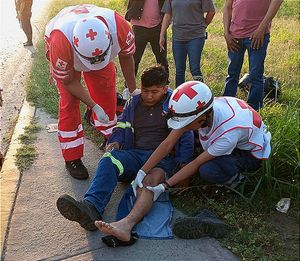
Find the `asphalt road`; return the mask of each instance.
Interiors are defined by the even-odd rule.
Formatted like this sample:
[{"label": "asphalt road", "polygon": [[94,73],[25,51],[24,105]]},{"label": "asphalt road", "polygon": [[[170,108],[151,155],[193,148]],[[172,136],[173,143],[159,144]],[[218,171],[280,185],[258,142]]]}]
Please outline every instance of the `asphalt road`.
[{"label": "asphalt road", "polygon": [[[22,44],[26,39],[26,37],[22,30],[16,17],[15,5],[13,0],[0,0],[0,86],[3,91],[2,95],[4,100],[3,105],[0,109],[0,152],[5,155],[9,144],[11,135],[17,119],[25,96],[24,89],[24,84],[26,81],[33,58],[34,48],[25,49]],[[43,26],[40,24],[43,23],[42,14],[45,10],[47,5],[51,0],[40,0],[36,1],[33,1],[32,14],[33,38],[34,44],[40,38],[43,31]]]}]

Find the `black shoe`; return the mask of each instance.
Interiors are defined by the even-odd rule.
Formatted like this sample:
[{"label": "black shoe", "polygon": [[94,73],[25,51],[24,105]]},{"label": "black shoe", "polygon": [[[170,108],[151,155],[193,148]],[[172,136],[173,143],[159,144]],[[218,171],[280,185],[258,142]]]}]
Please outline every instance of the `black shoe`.
[{"label": "black shoe", "polygon": [[65,164],[66,168],[70,174],[73,178],[81,180],[88,179],[89,175],[87,170],[85,166],[83,164],[80,158],[76,160],[70,161],[66,161]]},{"label": "black shoe", "polygon": [[56,201],[57,208],[62,215],[68,220],[77,222],[81,225],[80,226],[89,231],[93,231],[98,229],[97,228],[94,223],[97,220],[102,220],[102,217],[96,209],[93,204],[86,200],[80,201],[78,201],[66,194],[64,194],[58,198],[57,203]]},{"label": "black shoe", "polygon": [[93,119],[92,118],[92,109],[90,109],[87,107],[83,117],[87,123],[87,124],[91,126],[95,126],[94,123]]},{"label": "black shoe", "polygon": [[213,213],[207,209],[203,209],[194,217],[178,218],[175,222],[173,226],[173,233],[177,236],[181,238],[188,239],[197,239],[206,236],[210,236],[216,238],[221,238],[225,236],[229,231],[229,226],[225,222],[221,220]]}]

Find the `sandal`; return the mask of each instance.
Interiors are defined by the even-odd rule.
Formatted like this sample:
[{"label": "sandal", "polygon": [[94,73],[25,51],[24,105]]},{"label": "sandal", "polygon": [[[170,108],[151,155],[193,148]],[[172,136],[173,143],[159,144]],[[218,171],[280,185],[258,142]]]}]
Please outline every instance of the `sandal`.
[{"label": "sandal", "polygon": [[112,235],[110,235],[102,237],[102,241],[109,247],[113,247],[114,248],[120,246],[130,246],[134,244],[137,240],[137,235],[134,233],[132,233],[129,241],[124,241],[120,240],[116,237]]}]

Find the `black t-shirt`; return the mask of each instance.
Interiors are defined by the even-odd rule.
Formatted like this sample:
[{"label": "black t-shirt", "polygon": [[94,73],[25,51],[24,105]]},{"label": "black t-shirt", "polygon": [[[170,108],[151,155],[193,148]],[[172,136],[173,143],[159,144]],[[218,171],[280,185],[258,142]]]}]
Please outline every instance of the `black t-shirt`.
[{"label": "black t-shirt", "polygon": [[144,106],[140,100],[135,109],[134,126],[135,148],[147,150],[155,150],[158,146],[168,135],[170,131],[168,130],[167,122],[164,116],[162,116],[163,107],[161,102],[152,107]]}]

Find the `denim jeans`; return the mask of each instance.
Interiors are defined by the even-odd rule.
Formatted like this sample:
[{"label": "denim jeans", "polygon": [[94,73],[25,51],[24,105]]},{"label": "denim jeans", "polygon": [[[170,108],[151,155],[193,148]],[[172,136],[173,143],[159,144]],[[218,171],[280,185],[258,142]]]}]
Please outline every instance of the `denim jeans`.
[{"label": "denim jeans", "polygon": [[156,62],[164,66],[169,76],[169,71],[167,57],[167,41],[165,41],[164,48],[165,46],[165,50],[160,51],[159,41],[160,37],[160,33],[161,25],[152,28],[148,28],[140,26],[133,26],[133,30],[135,34],[135,40],[136,50],[134,55],[135,67],[135,74],[137,74],[139,65],[140,62],[147,44],[149,42],[151,46],[153,52],[156,58]]},{"label": "denim jeans", "polygon": [[250,151],[236,149],[229,155],[219,156],[212,160],[207,162],[200,166],[199,171],[200,178],[208,182],[218,184],[230,184],[229,180],[230,181],[234,182],[233,178],[243,172],[249,172],[257,170],[261,165],[261,160],[257,159],[258,158],[253,157]]},{"label": "denim jeans", "polygon": [[[132,150],[114,150],[109,154],[105,154],[100,160],[96,172],[96,174],[89,188],[84,197],[84,199],[92,203],[101,214],[103,214],[104,210],[107,205],[116,186],[118,181],[125,181],[130,182],[135,179],[137,173],[151,155],[153,151],[151,150],[146,150],[134,149]],[[171,174],[176,166],[176,161],[170,157],[166,157],[158,163],[156,167],[162,168],[167,174]]]},{"label": "denim jeans", "polygon": [[251,47],[251,39],[247,38],[239,39],[239,50],[234,52],[230,51],[228,53],[229,62],[228,69],[228,75],[225,82],[225,88],[223,96],[230,96],[234,97],[236,96],[240,73],[243,64],[245,51],[247,50],[249,59],[249,76],[250,74],[249,82],[251,85],[250,90],[248,96],[247,102],[250,106],[256,110],[262,107],[263,103],[264,83],[263,79],[264,69],[264,64],[267,51],[267,47],[270,39],[270,35],[266,33],[264,40],[263,46],[257,50],[252,48]]},{"label": "denim jeans", "polygon": [[204,45],[205,41],[205,37],[201,37],[187,41],[178,41],[173,39],[172,44],[173,54],[175,63],[176,71],[176,87],[185,82],[186,59],[188,55],[190,70],[194,80],[198,80],[202,81],[203,77],[200,66],[202,52]]}]

